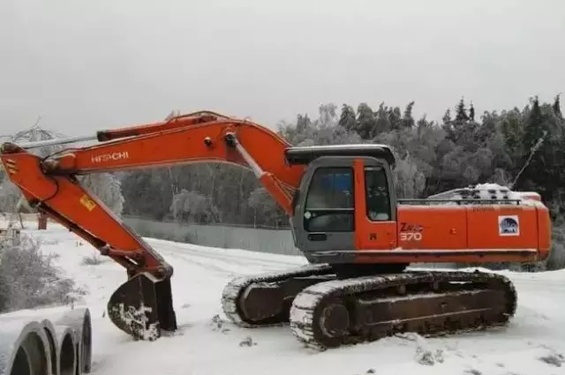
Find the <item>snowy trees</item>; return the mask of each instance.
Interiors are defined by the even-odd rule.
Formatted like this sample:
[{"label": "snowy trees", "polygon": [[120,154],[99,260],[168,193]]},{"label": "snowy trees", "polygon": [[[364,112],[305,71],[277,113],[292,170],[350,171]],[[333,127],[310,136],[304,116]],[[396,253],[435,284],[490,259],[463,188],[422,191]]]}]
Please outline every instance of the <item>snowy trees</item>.
[{"label": "snowy trees", "polygon": [[257,224],[264,224],[268,226],[279,226],[284,218],[280,208],[275,201],[271,197],[264,187],[259,187],[251,191],[247,203],[254,210],[253,215],[253,223],[256,227]]},{"label": "snowy trees", "polygon": [[295,123],[280,122],[279,127],[279,133],[290,143],[295,146],[323,145],[353,143],[361,143],[362,139],[354,130],[339,126],[340,117],[336,114],[336,106],[332,104],[324,104],[319,107],[319,117],[313,121],[306,115],[298,115]]},{"label": "snowy trees", "polygon": [[2,180],[0,183],[0,212],[13,212],[16,208],[19,200],[21,196],[21,192],[9,179],[2,176]]},{"label": "snowy trees", "polygon": [[[21,194],[18,188],[12,184],[10,180],[6,178],[4,170],[2,170],[0,176],[0,212],[12,212],[18,208],[17,206],[19,199],[20,201]],[[41,129],[36,123],[34,126],[29,129],[20,131],[12,135],[2,137],[1,141],[3,142],[8,141],[18,143],[37,141],[47,140],[59,137],[62,135]],[[34,150],[34,154],[44,157],[58,150],[55,146],[48,146]],[[24,210],[27,208],[24,204],[19,210]]]},{"label": "snowy trees", "polygon": [[217,222],[219,218],[219,209],[211,203],[208,197],[195,191],[189,191],[183,188],[180,193],[173,195],[172,203],[170,208],[174,218],[179,221],[188,221],[206,223]]}]

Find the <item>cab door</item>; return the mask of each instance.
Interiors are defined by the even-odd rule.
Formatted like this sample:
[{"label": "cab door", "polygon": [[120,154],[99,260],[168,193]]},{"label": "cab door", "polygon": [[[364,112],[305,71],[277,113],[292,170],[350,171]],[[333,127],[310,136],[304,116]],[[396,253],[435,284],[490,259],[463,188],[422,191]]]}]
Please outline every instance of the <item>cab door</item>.
[{"label": "cab door", "polygon": [[390,167],[384,160],[367,157],[365,158],[358,158],[354,161],[355,179],[355,217],[356,227],[355,248],[359,250],[389,250],[397,247],[397,225],[396,196]]}]

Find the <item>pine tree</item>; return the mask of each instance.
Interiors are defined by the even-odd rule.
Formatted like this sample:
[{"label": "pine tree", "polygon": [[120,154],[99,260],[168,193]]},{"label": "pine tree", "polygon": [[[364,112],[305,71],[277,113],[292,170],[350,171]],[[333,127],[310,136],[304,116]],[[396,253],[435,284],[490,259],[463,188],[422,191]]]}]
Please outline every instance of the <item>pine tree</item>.
[{"label": "pine tree", "polygon": [[415,126],[415,121],[412,114],[414,105],[416,103],[413,101],[406,106],[403,116],[402,120],[402,124],[404,128],[411,128]]},{"label": "pine tree", "polygon": [[465,99],[461,98],[456,108],[456,116],[455,121],[459,123],[465,122],[469,120],[469,116],[467,114],[465,106],[464,100]]},{"label": "pine tree", "polygon": [[532,99],[531,104],[532,106],[530,110],[529,115],[526,120],[525,129],[524,140],[524,144],[526,148],[527,153],[531,147],[538,142],[538,140],[542,137],[543,131],[543,114],[540,106],[538,97],[537,96]]},{"label": "pine tree", "polygon": [[311,126],[311,121],[307,114],[303,115],[299,114],[297,116],[297,120],[296,127],[299,132],[304,132],[307,128]]},{"label": "pine tree", "polygon": [[353,131],[356,127],[356,117],[354,108],[352,106],[345,104],[342,105],[342,106],[340,118],[338,124],[344,128],[348,131]]},{"label": "pine tree", "polygon": [[560,106],[560,94],[558,94],[555,98],[552,108],[554,112],[559,118],[563,118]]},{"label": "pine tree", "polygon": [[376,134],[376,121],[374,113],[370,106],[366,103],[361,103],[358,107],[357,112],[358,116],[357,121],[357,131],[361,138],[366,139],[372,139]]}]

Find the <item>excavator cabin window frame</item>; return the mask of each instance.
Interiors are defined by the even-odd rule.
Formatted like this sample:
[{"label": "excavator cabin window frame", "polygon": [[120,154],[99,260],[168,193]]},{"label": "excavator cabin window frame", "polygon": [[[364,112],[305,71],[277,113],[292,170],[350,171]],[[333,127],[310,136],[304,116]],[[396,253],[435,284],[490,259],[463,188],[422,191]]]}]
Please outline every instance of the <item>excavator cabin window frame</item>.
[{"label": "excavator cabin window frame", "polygon": [[[355,169],[351,167],[337,167],[329,166],[317,168],[314,172],[307,190],[304,213],[305,217],[303,228],[309,232],[355,232],[355,195],[359,193],[355,191]],[[363,170],[365,183],[363,188],[365,197],[367,218],[372,222],[390,221],[392,217],[392,204],[390,194],[390,186],[385,167],[381,165],[365,166]],[[326,220],[326,225],[315,226],[315,220]]]},{"label": "excavator cabin window frame", "polygon": [[[355,232],[355,196],[354,171],[353,167],[341,167],[328,166],[315,169],[307,190],[305,203],[303,228],[308,232]],[[316,227],[314,223],[318,220],[325,221],[325,225],[321,224]]]},{"label": "excavator cabin window frame", "polygon": [[[396,196],[392,180],[392,174],[390,164],[384,159],[371,156],[351,156],[322,156],[310,162],[301,182],[299,191],[303,191],[295,199],[294,214],[291,221],[291,227],[296,246],[312,261],[320,261],[320,257],[340,263],[350,263],[354,261],[356,251],[364,249],[373,250],[389,250],[397,246],[397,227]],[[344,211],[353,216],[353,225],[347,228],[313,227],[308,223],[316,207],[311,205],[310,196],[316,192],[319,177],[333,171],[340,172],[349,171],[350,180],[353,184],[350,189],[353,207],[334,207],[324,206],[323,211],[338,211],[341,215]],[[386,215],[379,217],[370,212],[375,210],[374,198],[369,190],[375,187],[381,191],[386,190],[385,194],[380,195],[387,201],[378,205]],[[376,180],[377,184],[371,183]]]},{"label": "excavator cabin window frame", "polygon": [[372,222],[391,221],[393,217],[392,208],[393,204],[390,191],[394,188],[390,182],[385,168],[382,164],[375,166],[365,166],[364,170],[366,211],[367,218]]}]

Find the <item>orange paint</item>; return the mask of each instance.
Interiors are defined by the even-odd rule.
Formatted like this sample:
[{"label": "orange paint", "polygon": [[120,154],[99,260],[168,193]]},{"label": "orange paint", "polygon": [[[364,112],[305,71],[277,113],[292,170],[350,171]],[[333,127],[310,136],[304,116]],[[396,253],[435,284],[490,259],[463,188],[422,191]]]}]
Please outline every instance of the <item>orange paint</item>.
[{"label": "orange paint", "polygon": [[[455,205],[451,206],[439,205],[417,205],[398,205],[399,237],[399,246],[405,249],[419,249],[464,250],[468,249],[485,250],[487,254],[483,258],[489,258],[488,250],[525,250],[530,249],[537,250],[536,258],[545,259],[549,254],[551,226],[548,209],[541,206],[513,205],[486,205]],[[518,225],[518,233],[502,234],[500,221],[504,218],[516,220]],[[478,257],[464,258],[460,262],[476,261]],[[497,261],[509,261],[502,257],[498,256]]]}]

